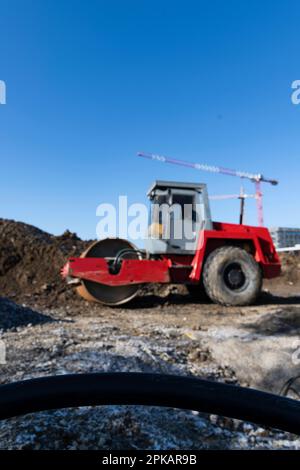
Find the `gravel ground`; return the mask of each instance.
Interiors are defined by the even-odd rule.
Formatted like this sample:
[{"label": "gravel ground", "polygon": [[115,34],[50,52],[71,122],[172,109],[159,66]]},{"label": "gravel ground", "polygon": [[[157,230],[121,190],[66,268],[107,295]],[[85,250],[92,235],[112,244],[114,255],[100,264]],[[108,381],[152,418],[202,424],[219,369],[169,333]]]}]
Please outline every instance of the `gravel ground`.
[{"label": "gravel ground", "polygon": [[[89,244],[68,231],[60,236],[54,236],[29,225],[0,218],[0,338],[6,346],[6,364],[0,364],[0,383],[4,384],[23,379],[58,374],[107,371],[157,372],[190,375],[278,393],[289,380],[300,375],[300,267],[299,256],[283,255],[283,276],[275,281],[264,282],[265,293],[255,306],[241,308],[228,308],[208,303],[198,303],[189,296],[184,287],[169,286],[165,287],[149,286],[130,305],[120,308],[110,308],[88,303],[81,299],[60,279],[59,270],[69,256],[80,254]],[[0,423],[0,449],[196,449],[200,448],[221,449],[231,448],[238,449],[300,449],[300,441],[296,436],[267,430],[231,419],[200,414],[194,412],[149,407],[107,406],[51,411],[5,420]],[[300,381],[295,380],[289,393],[297,400],[300,396]]]},{"label": "gravel ground", "polygon": [[[237,385],[252,386],[277,393],[285,381],[297,373],[297,366],[286,362],[287,354],[292,355],[291,343],[299,334],[300,305],[296,303],[290,304],[288,298],[284,305],[273,304],[273,297],[268,296],[269,305],[230,309],[210,304],[196,304],[189,296],[176,294],[171,291],[161,298],[149,294],[135,302],[131,307],[112,309],[81,302],[81,307],[68,306],[40,311],[31,307],[18,305],[8,299],[0,299],[2,337],[7,347],[7,363],[1,366],[1,384],[27,378],[59,374],[104,371],[121,371],[190,374]],[[135,406],[107,406],[43,412],[0,422],[0,449],[198,449],[202,448],[211,449],[300,449],[300,439],[286,433],[272,432],[250,424],[231,419],[178,410]],[[268,354],[266,361],[262,360],[264,354]]]}]

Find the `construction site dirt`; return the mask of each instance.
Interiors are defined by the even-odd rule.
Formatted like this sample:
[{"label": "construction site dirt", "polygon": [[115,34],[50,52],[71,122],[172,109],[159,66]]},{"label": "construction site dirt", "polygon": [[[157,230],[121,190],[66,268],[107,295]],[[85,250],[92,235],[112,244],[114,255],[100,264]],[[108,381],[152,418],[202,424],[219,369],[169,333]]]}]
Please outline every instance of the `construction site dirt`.
[{"label": "construction site dirt", "polygon": [[[284,391],[294,398],[299,398],[300,380],[295,379],[290,390],[284,385],[300,374],[300,259],[298,254],[285,254],[281,257],[283,272],[281,277],[264,283],[264,290],[257,303],[248,307],[225,307],[205,301],[196,301],[189,295],[184,286],[147,286],[129,305],[113,308],[86,302],[61,280],[59,274],[60,269],[69,256],[78,256],[90,243],[67,231],[62,236],[54,236],[26,224],[0,219],[0,322],[1,338],[6,348],[6,363],[0,365],[2,384],[22,379],[48,375],[102,371],[125,371],[171,373],[195,376],[278,393]],[[269,430],[236,420],[186,411],[150,407],[118,406],[106,406],[43,412],[3,421],[0,425],[0,448],[43,449],[166,449],[235,448],[300,449],[300,439],[293,435]]]}]

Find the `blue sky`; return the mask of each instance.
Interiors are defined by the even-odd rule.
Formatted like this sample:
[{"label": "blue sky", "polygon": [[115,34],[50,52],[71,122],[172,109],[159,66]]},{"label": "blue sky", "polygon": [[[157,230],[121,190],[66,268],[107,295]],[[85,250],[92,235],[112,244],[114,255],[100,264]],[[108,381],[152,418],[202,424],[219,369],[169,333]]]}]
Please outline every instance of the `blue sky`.
[{"label": "blue sky", "polygon": [[[0,0],[0,79],[7,83],[7,105],[0,105],[0,216],[30,223],[57,235],[68,228],[83,237],[94,238],[97,221],[96,206],[102,202],[115,203],[119,194],[127,194],[130,202],[146,202],[145,193],[153,179],[163,179],[207,182],[210,194],[236,193],[239,189],[239,179],[195,171],[136,158],[136,152],[141,150],[164,154],[178,158],[262,173],[280,181],[279,187],[264,186],[265,225],[300,226],[299,202],[300,198],[300,107],[291,103],[291,82],[300,78],[300,4],[296,1],[227,1],[126,0],[96,1]],[[212,212],[214,220],[236,221],[238,217],[238,201],[213,201]],[[254,200],[247,202],[247,223],[257,223]],[[249,182],[245,187],[248,192],[254,190]]]}]

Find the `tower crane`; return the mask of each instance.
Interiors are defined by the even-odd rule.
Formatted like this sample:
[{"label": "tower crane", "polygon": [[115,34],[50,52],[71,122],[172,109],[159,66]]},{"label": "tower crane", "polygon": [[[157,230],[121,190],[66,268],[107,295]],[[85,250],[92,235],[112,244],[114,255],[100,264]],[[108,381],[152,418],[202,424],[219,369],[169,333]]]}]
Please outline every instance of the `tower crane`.
[{"label": "tower crane", "polygon": [[278,185],[278,180],[264,177],[261,173],[252,173],[244,171],[235,170],[223,167],[201,163],[196,163],[152,153],[138,152],[136,156],[157,161],[186,167],[201,171],[223,174],[224,175],[238,177],[242,179],[247,179],[255,184],[255,196],[245,195],[241,192],[241,195],[234,196],[241,200],[241,208],[240,223],[243,219],[244,203],[245,197],[255,197],[257,206],[258,226],[264,226],[263,211],[263,196],[261,183],[268,183],[272,185]]}]

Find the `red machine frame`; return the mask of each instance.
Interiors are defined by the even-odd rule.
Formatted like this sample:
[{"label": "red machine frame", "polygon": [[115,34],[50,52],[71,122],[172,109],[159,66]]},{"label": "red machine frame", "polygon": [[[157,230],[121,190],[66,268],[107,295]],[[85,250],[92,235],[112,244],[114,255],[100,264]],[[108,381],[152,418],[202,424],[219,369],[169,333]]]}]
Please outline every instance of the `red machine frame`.
[{"label": "red machine frame", "polygon": [[199,233],[197,250],[194,255],[169,254],[161,255],[159,259],[123,259],[119,272],[115,274],[110,272],[108,262],[105,258],[70,258],[62,271],[62,276],[92,281],[111,286],[117,286],[148,283],[170,283],[197,284],[200,280],[205,259],[214,249],[226,245],[234,245],[239,246],[252,253],[255,259],[261,267],[264,278],[271,278],[279,276],[281,271],[281,264],[268,229],[260,227],[214,222],[212,230],[204,230]]}]

